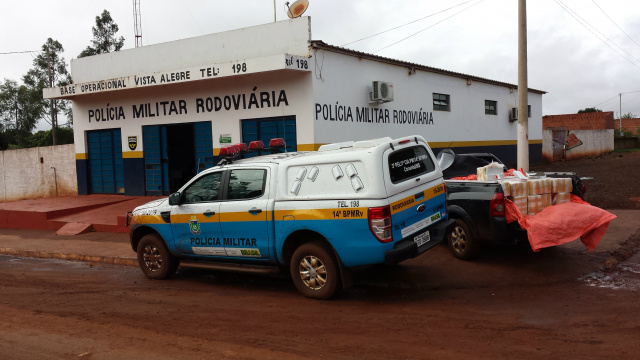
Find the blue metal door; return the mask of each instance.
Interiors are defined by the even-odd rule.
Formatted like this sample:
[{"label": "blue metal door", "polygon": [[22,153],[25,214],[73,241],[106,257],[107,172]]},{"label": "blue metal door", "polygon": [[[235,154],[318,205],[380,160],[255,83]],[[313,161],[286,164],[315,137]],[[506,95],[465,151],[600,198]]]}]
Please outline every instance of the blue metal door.
[{"label": "blue metal door", "polygon": [[90,131],[87,133],[89,168],[90,186],[89,193],[114,194],[124,194],[124,176],[122,152],[121,137],[121,129],[111,129],[109,130]]},{"label": "blue metal door", "polygon": [[[167,195],[176,190],[197,173],[215,165],[215,159],[212,155],[213,146],[211,121],[182,124],[144,126],[143,130],[146,194],[156,196]],[[189,166],[185,166],[184,161],[188,161]]]},{"label": "blue metal door", "polygon": [[168,162],[166,134],[166,126],[153,125],[155,126],[143,126],[143,133],[144,154],[145,170],[146,194],[152,196],[159,196],[169,194]]}]

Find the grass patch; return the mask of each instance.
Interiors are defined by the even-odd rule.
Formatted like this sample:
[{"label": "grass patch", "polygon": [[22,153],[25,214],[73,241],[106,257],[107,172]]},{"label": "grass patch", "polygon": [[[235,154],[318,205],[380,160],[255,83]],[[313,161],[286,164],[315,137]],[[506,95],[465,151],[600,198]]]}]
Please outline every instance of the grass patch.
[{"label": "grass patch", "polygon": [[640,151],[640,149],[636,148],[634,149],[620,149],[612,151],[615,153],[623,153],[636,152]]}]

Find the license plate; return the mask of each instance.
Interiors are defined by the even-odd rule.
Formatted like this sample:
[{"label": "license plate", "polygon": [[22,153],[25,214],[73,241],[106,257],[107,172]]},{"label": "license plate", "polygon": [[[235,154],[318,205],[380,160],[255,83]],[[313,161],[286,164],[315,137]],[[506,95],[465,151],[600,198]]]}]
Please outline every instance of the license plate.
[{"label": "license plate", "polygon": [[424,232],[414,237],[414,241],[417,245],[419,247],[424,244],[430,241],[430,236],[429,231]]}]

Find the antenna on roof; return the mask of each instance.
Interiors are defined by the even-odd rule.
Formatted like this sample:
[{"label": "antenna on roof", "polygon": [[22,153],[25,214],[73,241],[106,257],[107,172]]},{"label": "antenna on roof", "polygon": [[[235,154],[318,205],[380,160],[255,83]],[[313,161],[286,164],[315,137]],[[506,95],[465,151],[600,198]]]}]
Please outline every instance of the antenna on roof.
[{"label": "antenna on roof", "polygon": [[288,0],[285,4],[287,7],[287,13],[288,17],[292,19],[295,18],[299,17],[305,12],[309,5],[309,4],[308,0],[296,0],[290,7]]},{"label": "antenna on roof", "polygon": [[133,10],[134,20],[135,42],[135,46],[136,48],[142,46],[142,39],[141,20],[140,5],[140,1],[138,0],[133,0]]}]

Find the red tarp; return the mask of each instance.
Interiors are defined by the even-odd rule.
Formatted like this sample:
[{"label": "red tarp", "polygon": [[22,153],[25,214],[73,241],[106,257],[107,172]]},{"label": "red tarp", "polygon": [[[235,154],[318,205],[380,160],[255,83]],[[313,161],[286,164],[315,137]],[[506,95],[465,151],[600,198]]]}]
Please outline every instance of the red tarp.
[{"label": "red tarp", "polygon": [[523,215],[512,201],[505,199],[506,206],[505,217],[509,223],[517,221],[522,229],[527,230],[530,244],[533,251],[538,251],[542,248],[563,244],[579,238],[591,252],[596,247],[605,233],[611,220],[617,216],[602,209],[593,206],[582,200],[578,196],[571,194],[571,203],[565,203],[548,207],[536,215]]}]

